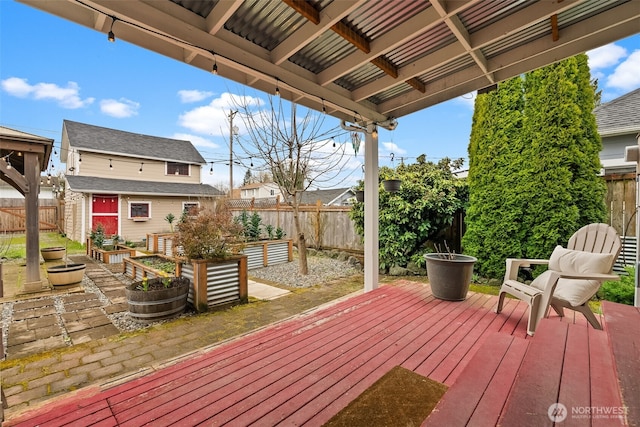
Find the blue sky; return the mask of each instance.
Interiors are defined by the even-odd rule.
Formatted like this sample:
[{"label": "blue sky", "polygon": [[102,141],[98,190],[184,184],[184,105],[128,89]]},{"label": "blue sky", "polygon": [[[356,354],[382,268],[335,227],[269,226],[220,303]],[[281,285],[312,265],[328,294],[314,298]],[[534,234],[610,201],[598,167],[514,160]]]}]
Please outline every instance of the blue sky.
[{"label": "blue sky", "polygon": [[[265,94],[251,90],[231,81],[119,40],[109,44],[106,35],[10,0],[0,0],[0,125],[53,139],[59,147],[63,119],[144,134],[191,140],[206,160],[215,162],[213,176],[203,169],[202,181],[221,187],[228,187],[228,167],[220,163],[229,157],[228,115],[230,94],[267,98]],[[380,165],[391,165],[391,152],[397,165],[401,157],[412,163],[420,153],[435,161],[443,157],[466,158],[473,111],[473,95],[469,94],[399,119],[399,126],[393,131],[380,130]],[[592,75],[598,78],[605,102],[640,87],[640,34],[588,52]],[[332,185],[349,186],[362,177],[360,164],[364,162],[361,149],[359,157],[351,155],[347,177]],[[237,167],[234,171],[234,181],[237,186],[244,176],[244,169]],[[338,126],[338,119],[330,119],[331,126]],[[54,174],[61,170],[57,162]]]}]

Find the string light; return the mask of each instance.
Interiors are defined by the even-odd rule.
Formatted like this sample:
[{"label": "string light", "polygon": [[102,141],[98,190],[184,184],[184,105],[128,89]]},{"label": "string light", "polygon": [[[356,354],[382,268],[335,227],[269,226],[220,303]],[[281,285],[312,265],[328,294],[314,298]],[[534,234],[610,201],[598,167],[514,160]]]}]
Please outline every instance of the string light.
[{"label": "string light", "polygon": [[211,164],[209,172],[210,175],[213,175],[213,162],[211,162]]},{"label": "string light", "polygon": [[141,162],[140,167],[138,173],[142,173],[143,169],[143,164],[145,163]]},{"label": "string light", "polygon": [[12,167],[11,162],[10,164],[9,154],[5,159],[7,169],[10,170]]},{"label": "string light", "polygon": [[324,103],[324,99],[322,98],[321,97],[322,107],[322,113],[325,114],[326,114],[326,108]]},{"label": "string light", "polygon": [[279,83],[279,79],[276,79],[276,85],[275,94],[276,96],[280,96]]},{"label": "string light", "polygon": [[109,159],[109,169],[112,170],[113,170],[112,161],[112,159]]},{"label": "string light", "polygon": [[111,42],[115,42],[115,36],[113,32],[113,27],[117,18],[114,16],[112,16],[112,21],[110,30],[108,34],[108,41]]},{"label": "string light", "polygon": [[214,75],[218,75],[218,69],[217,62],[215,54],[214,55],[214,63],[212,68],[212,72]]}]

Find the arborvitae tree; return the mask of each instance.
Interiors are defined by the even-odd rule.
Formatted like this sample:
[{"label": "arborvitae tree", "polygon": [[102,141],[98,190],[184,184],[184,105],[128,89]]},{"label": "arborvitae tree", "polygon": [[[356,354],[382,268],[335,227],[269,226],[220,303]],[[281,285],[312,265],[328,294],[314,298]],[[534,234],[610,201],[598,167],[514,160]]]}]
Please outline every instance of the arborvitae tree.
[{"label": "arborvitae tree", "polygon": [[519,76],[499,85],[497,90],[477,97],[475,107],[469,151],[470,157],[470,168],[468,180],[470,201],[466,217],[467,229],[462,241],[465,252],[478,258],[475,270],[483,276],[496,277],[504,273],[505,258],[522,254],[521,241],[523,233],[519,223],[524,207],[524,196],[518,192],[514,177],[518,175],[520,168],[523,96],[522,81]]},{"label": "arborvitae tree", "polygon": [[565,244],[573,233],[582,226],[592,222],[601,222],[604,217],[604,184],[597,176],[600,164],[598,156],[601,146],[593,116],[594,92],[590,82],[586,60],[573,57],[529,73],[525,77],[525,129],[526,141],[523,152],[524,167],[522,178],[527,185],[530,197],[529,205],[522,220],[522,225],[527,233],[524,256],[531,258],[547,258],[557,244]]},{"label": "arborvitae tree", "polygon": [[586,55],[583,54],[526,74],[524,81],[524,99],[521,78],[515,78],[499,85],[498,90],[477,98],[469,150],[470,160],[469,184],[470,202],[466,217],[467,231],[463,239],[464,251],[478,258],[477,271],[486,277],[500,278],[504,273],[505,259],[509,257],[547,258],[557,244],[565,245],[569,238],[577,229],[589,223],[602,221],[606,214],[604,203],[605,184],[597,175],[600,167],[599,155],[601,144],[597,131],[593,110],[597,101],[597,88],[590,79]]}]

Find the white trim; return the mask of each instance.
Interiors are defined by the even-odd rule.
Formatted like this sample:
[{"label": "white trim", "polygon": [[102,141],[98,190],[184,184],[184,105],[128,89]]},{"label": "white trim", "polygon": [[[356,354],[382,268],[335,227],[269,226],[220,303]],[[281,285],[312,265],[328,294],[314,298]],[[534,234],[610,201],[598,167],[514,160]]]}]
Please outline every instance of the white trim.
[{"label": "white trim", "polygon": [[[144,221],[148,220],[152,218],[152,202],[150,201],[128,201],[127,218],[128,219],[136,221]],[[131,205],[133,204],[147,204],[148,206],[148,216],[144,217],[132,217],[131,214]]]},{"label": "white trim", "polygon": [[200,202],[198,201],[183,201],[182,204],[182,208],[181,212],[184,212],[185,210],[185,205],[196,205],[197,208],[201,207],[200,206]]}]

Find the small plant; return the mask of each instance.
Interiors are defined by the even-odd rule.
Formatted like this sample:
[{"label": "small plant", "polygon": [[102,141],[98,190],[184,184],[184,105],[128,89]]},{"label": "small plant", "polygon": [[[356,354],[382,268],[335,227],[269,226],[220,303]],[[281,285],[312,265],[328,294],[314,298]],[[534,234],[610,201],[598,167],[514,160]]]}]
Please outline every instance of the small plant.
[{"label": "small plant", "polygon": [[175,217],[172,213],[168,213],[165,217],[164,219],[168,222],[170,227],[170,231],[172,232],[174,231],[173,224]]},{"label": "small plant", "polygon": [[243,232],[242,225],[237,223],[224,203],[217,203],[216,209],[200,209],[196,212],[192,211],[189,216],[184,216],[177,226],[176,245],[182,247],[185,256],[190,259],[206,259],[225,258],[232,253],[232,244],[240,243]]},{"label": "small plant", "polygon": [[599,299],[623,304],[632,305],[634,304],[635,283],[635,268],[631,267],[625,267],[626,275],[620,275],[620,281],[607,281],[602,284],[597,294]]},{"label": "small plant", "polygon": [[442,259],[452,260],[456,259],[456,253],[450,249],[446,241],[444,243],[445,251],[442,251],[440,246],[438,244],[434,244],[438,257]]},{"label": "small plant", "polygon": [[275,235],[278,240],[282,239],[287,235],[281,227],[277,227],[275,231]]},{"label": "small plant", "polygon": [[267,234],[269,240],[273,240],[274,238],[274,226],[270,224],[268,224],[265,226],[265,230]]},{"label": "small plant", "polygon": [[142,279],[141,290],[146,292],[149,290],[149,286],[148,279],[145,275]]},{"label": "small plant", "polygon": [[171,279],[169,275],[170,274],[164,273],[162,275],[162,282],[165,288],[169,288],[171,284]]},{"label": "small plant", "polygon": [[93,245],[99,248],[102,248],[104,244],[105,238],[104,228],[102,224],[98,223],[95,229],[90,232],[90,240],[92,241]]}]

